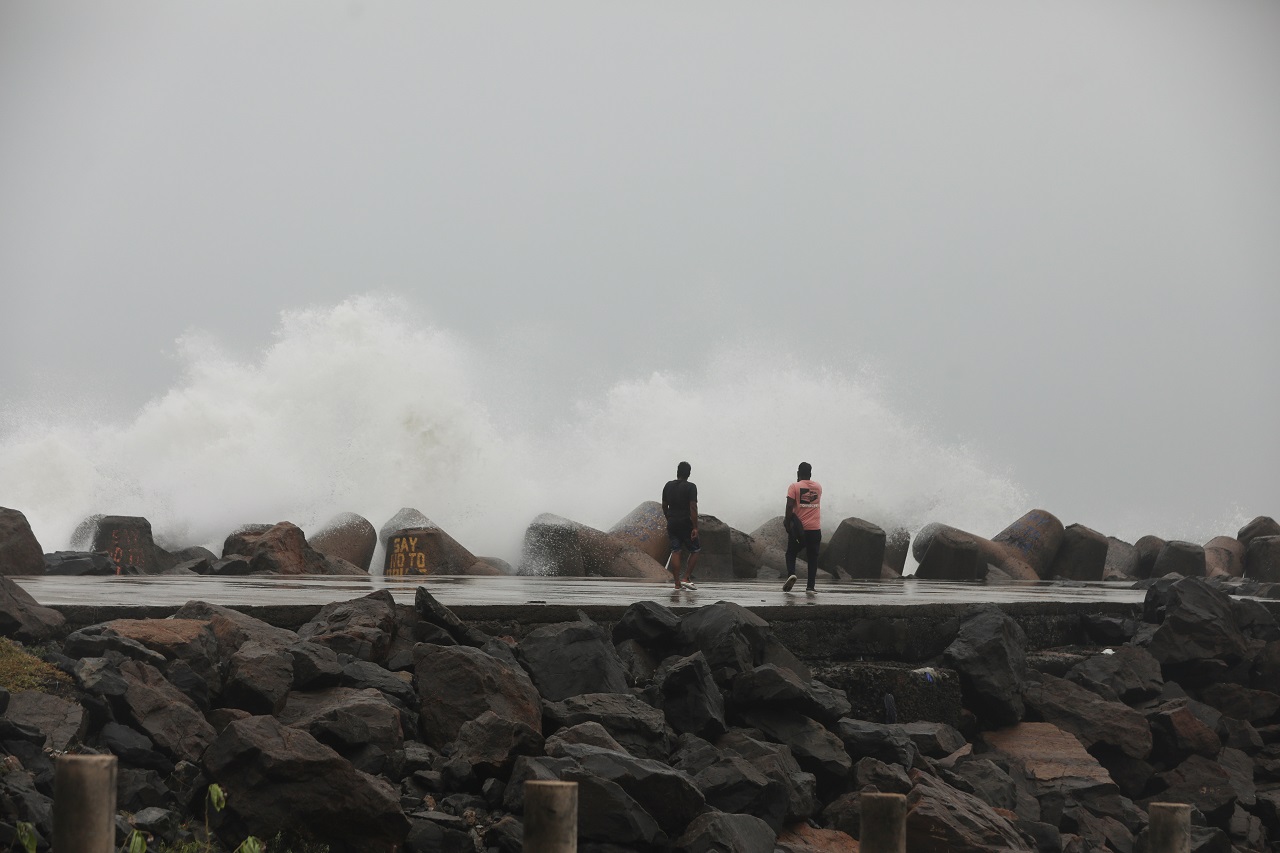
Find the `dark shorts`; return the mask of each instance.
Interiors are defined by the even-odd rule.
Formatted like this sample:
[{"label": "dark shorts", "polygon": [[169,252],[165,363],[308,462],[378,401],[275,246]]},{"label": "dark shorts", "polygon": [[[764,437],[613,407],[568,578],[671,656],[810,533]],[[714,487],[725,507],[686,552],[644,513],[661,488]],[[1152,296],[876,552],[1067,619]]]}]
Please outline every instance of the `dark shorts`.
[{"label": "dark shorts", "polygon": [[673,552],[683,550],[692,554],[700,552],[700,543],[698,539],[692,538],[692,523],[687,521],[683,523],[669,521],[667,526],[670,548]]}]

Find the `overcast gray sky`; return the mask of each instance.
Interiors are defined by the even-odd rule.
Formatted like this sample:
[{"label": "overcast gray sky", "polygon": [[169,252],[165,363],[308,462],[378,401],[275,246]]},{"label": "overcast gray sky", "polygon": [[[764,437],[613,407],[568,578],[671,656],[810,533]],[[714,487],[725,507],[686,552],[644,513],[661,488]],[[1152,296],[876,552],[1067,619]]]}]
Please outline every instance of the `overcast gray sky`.
[{"label": "overcast gray sky", "polygon": [[[0,0],[0,393],[8,425],[71,400],[125,420],[180,381],[175,339],[195,328],[246,358],[270,345],[283,312],[380,292],[484,354],[505,353],[526,394],[545,403],[598,398],[616,383],[664,372],[695,385],[722,375],[707,365],[734,350],[849,375],[872,371],[889,406],[940,442],[961,445],[1025,490],[1030,502],[1105,531],[1176,533],[1239,515],[1280,514],[1280,341],[1280,5],[1274,2],[670,3],[101,3]],[[805,420],[839,416],[818,399],[776,399]]]}]

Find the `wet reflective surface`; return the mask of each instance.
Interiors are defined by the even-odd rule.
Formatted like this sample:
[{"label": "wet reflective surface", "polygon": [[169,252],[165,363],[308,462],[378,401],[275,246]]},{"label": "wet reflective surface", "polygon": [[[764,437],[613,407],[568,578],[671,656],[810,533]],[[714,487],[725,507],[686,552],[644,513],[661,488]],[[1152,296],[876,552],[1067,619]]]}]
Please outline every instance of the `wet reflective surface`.
[{"label": "wet reflective surface", "polygon": [[639,600],[654,600],[669,606],[692,607],[724,600],[745,606],[868,605],[895,605],[1032,601],[1055,602],[1143,602],[1145,591],[1133,589],[1131,583],[1104,583],[1010,582],[994,584],[915,580],[827,582],[810,596],[800,584],[790,593],[783,593],[780,580],[701,581],[696,591],[675,591],[665,584],[621,579],[546,577],[433,577],[385,579],[381,577],[171,577],[40,577],[11,578],[42,604],[117,606],[132,605],[177,606],[194,599],[224,605],[324,604],[357,598],[379,589],[389,589],[397,602],[412,603],[417,586],[426,586],[443,605],[626,605]]}]

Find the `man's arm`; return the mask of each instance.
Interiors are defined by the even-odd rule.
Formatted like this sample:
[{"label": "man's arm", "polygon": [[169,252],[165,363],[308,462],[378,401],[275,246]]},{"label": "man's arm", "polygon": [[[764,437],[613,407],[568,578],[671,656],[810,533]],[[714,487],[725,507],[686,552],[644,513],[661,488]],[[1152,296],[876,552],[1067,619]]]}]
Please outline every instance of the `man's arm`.
[{"label": "man's arm", "polygon": [[788,495],[786,502],[786,506],[784,514],[784,520],[790,518],[796,507],[796,500]]},{"label": "man's arm", "polygon": [[698,534],[698,505],[696,500],[690,500],[690,516],[692,524],[692,529],[691,538],[697,538]]}]

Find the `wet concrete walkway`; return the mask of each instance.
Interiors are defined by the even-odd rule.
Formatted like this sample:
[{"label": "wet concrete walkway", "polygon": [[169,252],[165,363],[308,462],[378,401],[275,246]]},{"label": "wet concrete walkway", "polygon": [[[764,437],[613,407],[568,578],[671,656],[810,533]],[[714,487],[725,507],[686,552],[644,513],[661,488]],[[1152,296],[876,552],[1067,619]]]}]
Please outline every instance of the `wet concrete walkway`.
[{"label": "wet concrete walkway", "polygon": [[227,606],[321,605],[360,597],[381,589],[389,589],[397,602],[412,603],[417,586],[425,586],[445,606],[626,606],[638,600],[653,600],[671,607],[695,607],[727,600],[747,607],[917,605],[1023,602],[1062,603],[1142,603],[1146,592],[1133,589],[1131,583],[1102,583],[1010,582],[997,584],[930,581],[908,578],[897,581],[842,581],[821,585],[817,594],[807,595],[801,587],[786,594],[777,580],[700,581],[696,591],[675,591],[664,584],[621,579],[546,577],[423,577],[419,578],[345,577],[64,577],[41,576],[11,578],[43,605],[136,606],[176,607],[194,599]]}]

